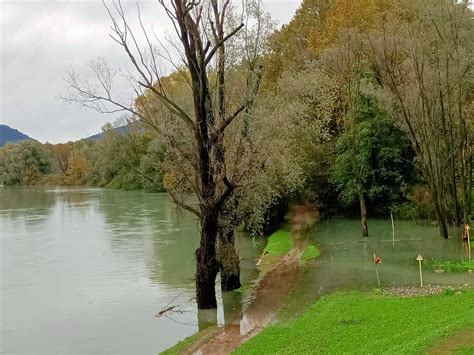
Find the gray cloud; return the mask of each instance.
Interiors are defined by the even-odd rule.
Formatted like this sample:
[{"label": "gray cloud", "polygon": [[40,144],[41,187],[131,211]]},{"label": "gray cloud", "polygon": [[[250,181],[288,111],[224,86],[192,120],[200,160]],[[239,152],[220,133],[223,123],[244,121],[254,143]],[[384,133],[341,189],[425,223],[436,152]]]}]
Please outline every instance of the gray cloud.
[{"label": "gray cloud", "polygon": [[[108,37],[110,21],[100,0],[40,0],[36,1],[8,0],[0,0],[0,50],[1,107],[0,122],[11,126],[43,142],[47,141],[55,143],[82,138],[99,132],[102,125],[109,121],[115,120],[119,115],[102,115],[94,111],[66,104],[56,98],[66,92],[65,75],[68,68],[84,68],[96,57],[106,57],[112,66],[118,68],[126,68],[128,63],[120,48]],[[168,19],[160,8],[156,0],[145,1],[141,0],[140,5],[143,20],[147,27],[161,34],[169,27]],[[301,0],[266,0],[265,5],[274,18],[280,23],[285,23],[290,20]],[[123,1],[124,7],[131,20],[136,18],[136,1]]]}]

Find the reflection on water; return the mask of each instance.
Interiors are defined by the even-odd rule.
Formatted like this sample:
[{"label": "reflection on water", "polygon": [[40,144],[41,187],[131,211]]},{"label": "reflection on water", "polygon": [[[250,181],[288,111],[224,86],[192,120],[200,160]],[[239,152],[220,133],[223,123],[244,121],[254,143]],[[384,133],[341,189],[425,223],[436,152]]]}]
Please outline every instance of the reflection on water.
[{"label": "reflection on water", "polygon": [[[2,353],[60,354],[75,353],[155,354],[198,330],[198,319],[193,290],[194,259],[193,255],[198,243],[197,221],[188,214],[177,215],[167,195],[92,189],[46,189],[42,188],[6,189],[0,190],[1,294],[0,323],[1,332],[0,349]],[[254,244],[250,238],[242,235],[237,240],[242,258],[242,276],[245,281],[256,277],[255,260],[262,250],[263,243]],[[220,301],[218,319],[220,323],[241,309],[241,300],[224,298],[225,313]],[[179,311],[159,319],[153,315],[177,296],[173,303],[179,305]]]},{"label": "reflection on water", "polygon": [[[370,238],[364,238],[360,236],[360,220],[338,219],[320,222],[315,228],[311,236],[313,242],[320,245],[321,255],[313,265],[307,267],[294,292],[298,297],[289,297],[280,315],[280,319],[288,319],[300,314],[319,297],[334,291],[344,289],[370,289],[378,287],[373,260],[374,253],[382,258],[382,263],[378,268],[382,286],[403,285],[419,285],[419,273],[416,258],[419,253],[425,258],[446,259],[466,259],[466,253],[460,241],[460,230],[452,228],[451,233],[453,238],[448,240],[438,237],[438,227],[430,225],[419,225],[411,221],[395,221],[395,244],[392,240],[392,228],[390,220],[372,220],[370,224]],[[462,273],[452,273],[436,274],[432,272],[425,271],[423,275],[424,284],[459,285],[474,283],[474,274]]]}]

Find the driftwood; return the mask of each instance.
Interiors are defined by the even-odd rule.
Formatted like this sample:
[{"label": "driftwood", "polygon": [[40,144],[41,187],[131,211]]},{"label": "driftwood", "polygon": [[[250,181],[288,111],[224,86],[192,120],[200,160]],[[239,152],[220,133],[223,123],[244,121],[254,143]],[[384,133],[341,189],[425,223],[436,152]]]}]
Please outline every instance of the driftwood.
[{"label": "driftwood", "polygon": [[157,313],[156,312],[155,317],[159,317],[158,318],[162,316],[166,313],[173,310],[176,306],[172,305],[174,306],[169,306],[164,308]]}]

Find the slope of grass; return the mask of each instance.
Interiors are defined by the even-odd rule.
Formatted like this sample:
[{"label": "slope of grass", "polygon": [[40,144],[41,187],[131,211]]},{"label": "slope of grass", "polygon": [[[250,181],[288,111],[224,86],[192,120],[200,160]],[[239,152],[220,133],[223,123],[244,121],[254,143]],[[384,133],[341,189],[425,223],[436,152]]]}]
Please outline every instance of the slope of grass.
[{"label": "slope of grass", "polygon": [[444,337],[466,327],[474,327],[474,290],[470,289],[457,295],[440,295],[424,297],[403,298],[392,296],[384,296],[373,293],[337,293],[323,298],[314,304],[304,316],[285,325],[278,325],[267,328],[237,349],[236,354],[268,354],[351,353],[363,354],[368,353],[408,353],[421,352]]},{"label": "slope of grass", "polygon": [[179,342],[171,348],[168,349],[160,353],[160,355],[178,355],[182,353],[196,341],[198,340],[201,334],[200,333],[196,333],[196,334],[190,336]]}]

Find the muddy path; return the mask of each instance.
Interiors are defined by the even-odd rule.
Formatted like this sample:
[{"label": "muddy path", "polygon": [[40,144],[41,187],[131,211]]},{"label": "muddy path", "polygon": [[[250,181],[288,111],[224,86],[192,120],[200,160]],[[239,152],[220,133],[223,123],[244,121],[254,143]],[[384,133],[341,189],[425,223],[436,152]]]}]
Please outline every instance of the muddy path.
[{"label": "muddy path", "polygon": [[462,331],[452,336],[451,336],[436,344],[425,353],[431,355],[444,354],[453,354],[458,350],[462,348],[467,348],[474,347],[474,328],[468,330]]},{"label": "muddy path", "polygon": [[213,330],[211,334],[202,338],[190,347],[184,354],[229,354],[240,345],[257,334],[265,327],[272,322],[278,309],[290,291],[297,284],[299,273],[300,258],[307,244],[301,236],[302,229],[307,225],[311,225],[316,221],[317,215],[316,211],[310,205],[296,205],[291,207],[288,216],[288,221],[292,228],[292,235],[294,239],[294,246],[290,252],[279,259],[270,270],[265,273],[258,282],[253,296],[247,307],[239,318],[221,328]]}]

